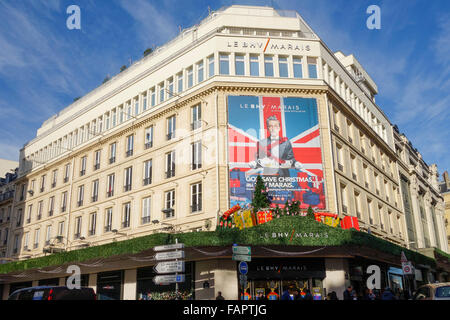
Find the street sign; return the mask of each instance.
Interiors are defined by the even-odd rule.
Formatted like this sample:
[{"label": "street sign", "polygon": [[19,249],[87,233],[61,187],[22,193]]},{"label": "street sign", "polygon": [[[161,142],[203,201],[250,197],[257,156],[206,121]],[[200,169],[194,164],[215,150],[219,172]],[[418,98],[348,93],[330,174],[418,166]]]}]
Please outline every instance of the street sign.
[{"label": "street sign", "polygon": [[405,275],[409,275],[414,274],[414,272],[413,267],[410,261],[406,261],[408,262],[402,262],[402,267],[404,276]]},{"label": "street sign", "polygon": [[181,275],[169,275],[155,276],[153,279],[154,283],[157,284],[163,284],[178,283],[185,282],[185,275],[183,274],[179,274]]},{"label": "street sign", "polygon": [[185,255],[184,251],[171,251],[169,252],[158,253],[155,255],[155,259],[158,260],[167,260],[178,259],[182,259],[186,256]]},{"label": "street sign", "polygon": [[170,273],[181,273],[185,272],[185,262],[183,261],[168,261],[166,262],[162,262],[158,263],[155,267],[155,271],[159,274]]},{"label": "street sign", "polygon": [[251,260],[251,256],[247,255],[233,254],[232,259],[232,260],[237,261],[245,261],[250,262]]},{"label": "street sign", "polygon": [[233,246],[232,249],[233,254],[244,255],[251,255],[251,247],[237,246]]},{"label": "street sign", "polygon": [[157,246],[152,249],[157,252],[160,251],[166,251],[170,250],[183,249],[185,247],[183,243],[176,243],[178,244],[167,245]]},{"label": "street sign", "polygon": [[239,270],[240,274],[245,275],[248,273],[248,265],[245,261],[241,261],[239,264]]},{"label": "street sign", "polygon": [[402,250],[401,255],[401,262],[403,263],[404,262],[408,262],[407,258],[406,257],[406,256]]}]

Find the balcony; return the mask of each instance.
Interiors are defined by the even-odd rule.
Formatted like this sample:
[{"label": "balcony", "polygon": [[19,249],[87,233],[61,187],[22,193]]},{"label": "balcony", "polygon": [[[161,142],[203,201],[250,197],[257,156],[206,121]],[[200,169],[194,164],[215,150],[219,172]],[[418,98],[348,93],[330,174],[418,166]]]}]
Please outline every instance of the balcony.
[{"label": "balcony", "polygon": [[80,176],[84,176],[86,172],[86,170],[81,170],[80,172]]},{"label": "balcony", "polygon": [[144,178],[143,181],[143,185],[145,186],[151,184],[152,180],[151,177],[149,178]]},{"label": "balcony", "polygon": [[166,176],[166,178],[170,178],[175,176],[175,170],[173,169],[174,170],[169,170],[165,172]]},{"label": "balcony", "polygon": [[62,206],[61,208],[61,212],[65,212],[66,210],[66,206]]},{"label": "balcony", "polygon": [[146,143],[145,144],[145,149],[147,149],[152,148],[153,144],[153,142],[151,141]]},{"label": "balcony", "polygon": [[130,191],[132,189],[132,185],[130,184],[128,184],[124,186],[124,192]]},{"label": "balcony", "polygon": [[45,188],[43,187],[42,188],[41,186],[40,191],[42,194],[45,190]]},{"label": "balcony", "polygon": [[94,195],[93,197],[92,195],[91,202],[95,202],[98,201],[98,195]]},{"label": "balcony", "polygon": [[111,157],[109,160],[109,164],[111,164],[115,163],[116,159],[116,157]]},{"label": "balcony", "polygon": [[55,188],[56,186],[56,182],[54,182],[51,184],[51,188]]},{"label": "balcony", "polygon": [[191,164],[191,170],[196,170],[202,168],[202,164],[200,163],[193,163],[195,164]]},{"label": "balcony", "polygon": [[191,130],[195,130],[201,128],[202,123],[201,120],[197,120],[199,121],[193,121],[191,124]]},{"label": "balcony", "polygon": [[104,231],[107,232],[111,232],[112,230],[112,226],[111,225],[107,225],[106,227],[105,225]]},{"label": "balcony", "polygon": [[191,213],[198,212],[202,210],[202,206],[201,203],[199,203],[191,205]]},{"label": "balcony", "polygon": [[352,173],[352,176],[353,180],[357,181],[357,175],[354,173]]},{"label": "balcony", "polygon": [[145,216],[147,217],[142,217],[141,222],[142,220],[142,224],[146,224],[151,222],[151,217],[149,216]]},{"label": "balcony", "polygon": [[133,155],[133,149],[129,150],[126,152],[126,157],[129,157]]},{"label": "balcony", "polygon": [[77,202],[77,206],[80,207],[83,205],[83,200],[81,200]]},{"label": "balcony", "polygon": [[352,143],[353,143],[353,139],[350,137],[348,137],[349,142]]},{"label": "balcony", "polygon": [[88,234],[90,235],[88,236],[92,236],[95,235],[95,230],[89,230]]},{"label": "balcony", "polygon": [[112,197],[114,195],[114,191],[112,190],[107,192],[107,197]]},{"label": "balcony", "polygon": [[343,165],[342,165],[338,163],[338,169],[343,172],[344,170]]},{"label": "balcony", "polygon": [[339,126],[335,124],[334,127],[334,129],[338,132],[340,132],[340,130]]},{"label": "balcony", "polygon": [[63,183],[67,183],[69,181],[69,177],[65,177],[63,181],[65,182]]},{"label": "balcony", "polygon": [[10,199],[14,197],[14,191],[12,190],[7,192],[6,192],[2,194],[0,194],[0,202],[2,202]]},{"label": "balcony", "polygon": [[122,224],[122,228],[126,228],[130,227],[130,221],[129,220],[127,221],[123,221]]},{"label": "balcony", "polygon": [[100,169],[100,163],[98,163],[94,165],[94,171]]},{"label": "balcony", "polygon": [[79,233],[75,233],[74,235],[74,239],[80,239],[81,238],[81,234]]},{"label": "balcony", "polygon": [[53,216],[53,210],[50,210],[48,213],[49,218],[50,217]]},{"label": "balcony", "polygon": [[39,214],[37,216],[37,220],[41,220],[42,216],[43,215]]}]

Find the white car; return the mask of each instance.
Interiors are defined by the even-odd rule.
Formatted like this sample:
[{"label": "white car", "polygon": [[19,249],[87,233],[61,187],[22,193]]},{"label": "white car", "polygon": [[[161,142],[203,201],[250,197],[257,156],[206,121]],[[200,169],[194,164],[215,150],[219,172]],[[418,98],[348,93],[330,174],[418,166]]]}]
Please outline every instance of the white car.
[{"label": "white car", "polygon": [[414,295],[413,300],[450,300],[450,282],[445,283],[441,283],[427,284],[420,287],[418,289]]}]

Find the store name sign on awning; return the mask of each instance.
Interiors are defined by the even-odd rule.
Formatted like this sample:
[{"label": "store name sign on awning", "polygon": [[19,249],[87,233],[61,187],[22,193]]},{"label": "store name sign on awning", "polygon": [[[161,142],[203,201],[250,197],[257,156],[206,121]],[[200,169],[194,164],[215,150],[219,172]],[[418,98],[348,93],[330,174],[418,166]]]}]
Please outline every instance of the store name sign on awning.
[{"label": "store name sign on awning", "polygon": [[302,232],[298,232],[292,231],[290,232],[280,232],[264,233],[260,235],[260,238],[270,238],[274,239],[287,238],[291,239],[292,238],[328,238],[328,232],[322,233]]}]

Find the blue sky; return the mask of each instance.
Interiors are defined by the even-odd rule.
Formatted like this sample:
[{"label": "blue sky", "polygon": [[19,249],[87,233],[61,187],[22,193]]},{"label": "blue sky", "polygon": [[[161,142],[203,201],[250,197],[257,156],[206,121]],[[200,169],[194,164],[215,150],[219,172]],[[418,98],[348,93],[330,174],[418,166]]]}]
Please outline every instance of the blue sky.
[{"label": "blue sky", "polygon": [[[145,48],[163,44],[176,36],[180,28],[187,28],[198,23],[207,16],[209,7],[213,10],[233,4],[272,5],[279,9],[296,10],[333,51],[341,50],[346,54],[353,53],[377,83],[379,90],[376,102],[420,152],[428,164],[437,163],[441,173],[450,167],[450,1],[446,0],[368,0],[257,0],[253,1],[151,0],[0,0],[0,158],[18,160],[19,149],[28,141],[34,138],[41,123],[70,104],[74,98],[85,94],[100,85],[106,76],[117,74],[121,66],[140,59]],[[373,3],[381,7],[381,30],[369,30],[366,26],[366,8]],[[66,8],[74,3],[81,8],[81,30],[68,30]]]}]

